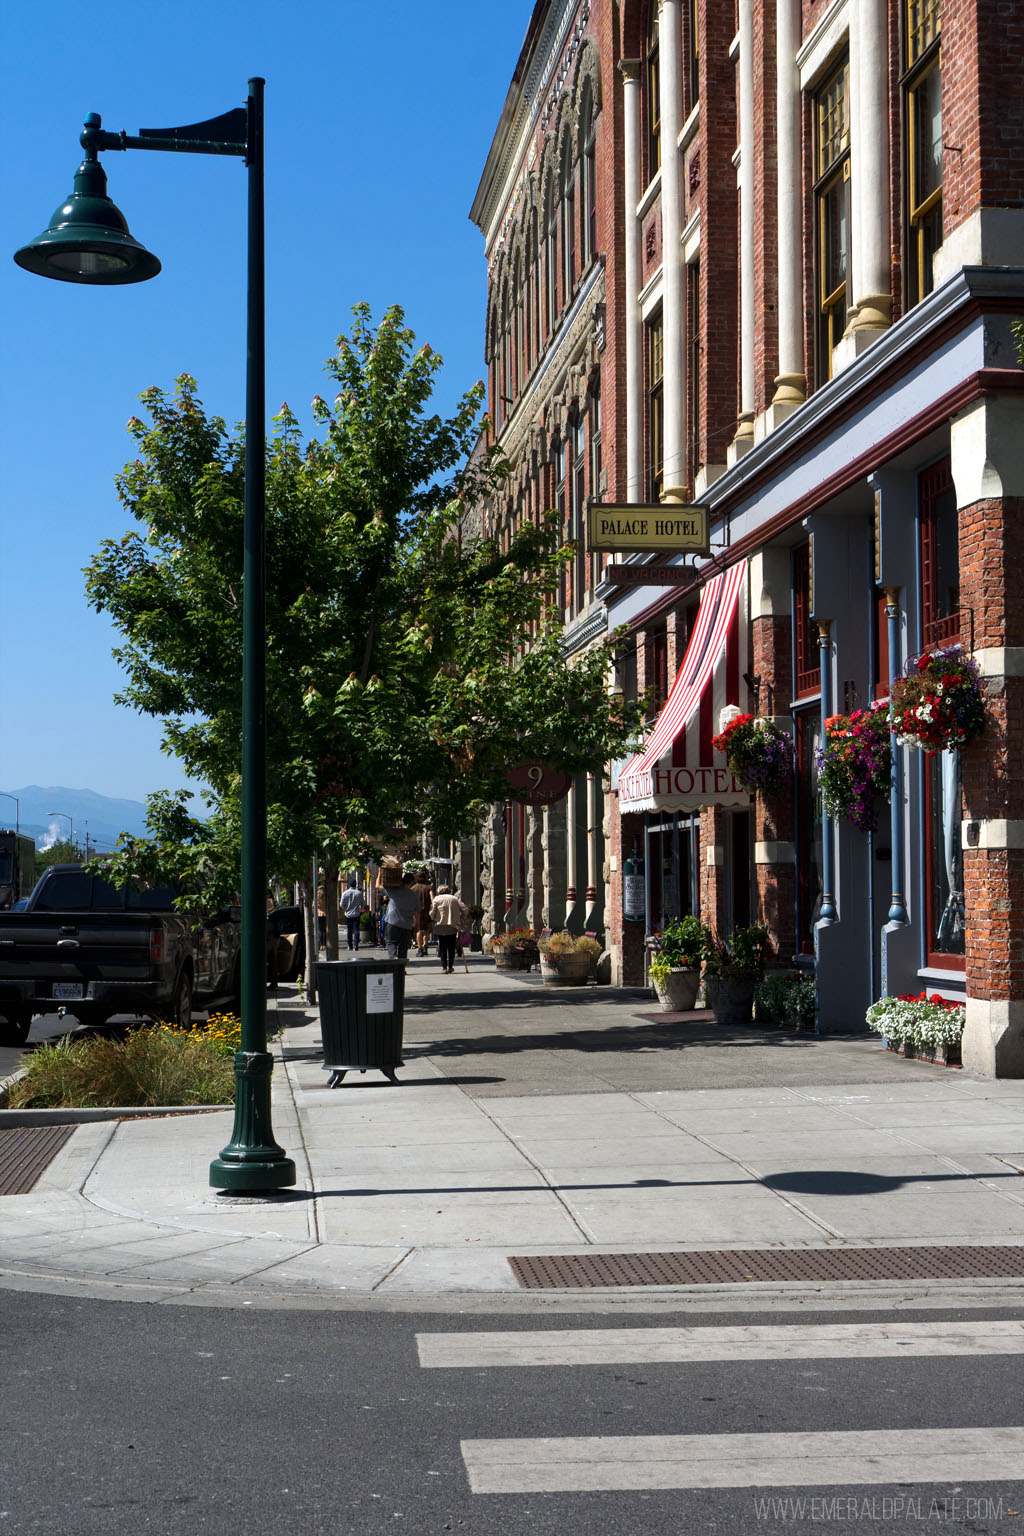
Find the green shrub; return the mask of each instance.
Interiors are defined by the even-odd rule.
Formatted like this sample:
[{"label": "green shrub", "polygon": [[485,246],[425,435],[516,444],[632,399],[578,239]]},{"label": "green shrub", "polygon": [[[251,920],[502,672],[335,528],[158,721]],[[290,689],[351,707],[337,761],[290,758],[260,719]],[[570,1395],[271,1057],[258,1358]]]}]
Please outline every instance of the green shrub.
[{"label": "green shrub", "polygon": [[163,1024],[132,1030],[121,1039],[95,1035],[40,1046],[25,1059],[25,1075],[8,1089],[7,1106],[14,1108],[200,1105],[232,1103],[234,1095],[233,1045],[229,1050],[219,1030],[208,1039],[202,1027],[184,1031]]}]

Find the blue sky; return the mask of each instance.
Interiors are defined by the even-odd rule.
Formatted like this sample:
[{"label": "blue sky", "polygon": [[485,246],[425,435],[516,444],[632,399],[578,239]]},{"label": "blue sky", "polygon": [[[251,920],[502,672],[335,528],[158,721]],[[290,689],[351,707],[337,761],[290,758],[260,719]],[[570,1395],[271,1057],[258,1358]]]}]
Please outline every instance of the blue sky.
[{"label": "blue sky", "polygon": [[234,158],[105,153],[110,192],[137,238],[160,257],[164,269],[154,281],[125,287],[92,288],[43,280],[17,268],[8,254],[43,230],[69,190],[81,153],[77,138],[86,112],[98,111],[109,130],[178,126],[216,116],[244,102],[248,77],[262,74],[266,84],[268,418],[285,399],[309,427],[308,402],[325,385],[322,364],[358,301],[369,301],[375,315],[400,302],[417,337],[445,355],[437,404],[446,409],[483,373],[485,274],[482,237],[467,217],[528,24],[533,1],[395,0],[379,8],[356,0],[177,0],[173,5],[110,0],[94,12],[60,0],[46,6],[8,5],[0,22],[0,109],[4,114],[6,254],[0,261],[0,489],[0,788],[57,783],[135,799],[186,783],[176,761],[161,754],[159,724],[112,703],[123,678],[110,654],[119,639],[106,619],[85,606],[83,568],[105,538],[119,536],[130,524],[112,484],[131,447],[124,427],[143,389],[191,372],[206,406],[234,422],[244,415],[245,171]]}]

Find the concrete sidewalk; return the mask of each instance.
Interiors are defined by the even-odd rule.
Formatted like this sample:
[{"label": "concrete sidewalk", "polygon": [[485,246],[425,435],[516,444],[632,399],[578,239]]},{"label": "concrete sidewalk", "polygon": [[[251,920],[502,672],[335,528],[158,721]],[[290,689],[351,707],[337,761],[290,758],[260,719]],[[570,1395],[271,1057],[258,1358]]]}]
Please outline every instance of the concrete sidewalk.
[{"label": "concrete sidewalk", "polygon": [[434,956],[409,960],[404,1064],[396,1087],[376,1073],[351,1074],[333,1091],[322,1068],[319,1019],[287,989],[272,1007],[284,1025],[274,1086],[274,1133],[298,1166],[296,1190],[258,1199],[213,1193],[207,1166],[231,1136],[228,1111],[80,1123],[30,1194],[0,1199],[0,1285],[203,1304],[523,1307],[699,1304],[705,1307],[826,1303],[1005,1304],[1024,1295],[1024,1262],[1020,1278],[636,1287],[606,1291],[523,1291],[508,1257],[740,1249],[813,1250],[923,1245],[1019,1245],[1024,1260],[1024,1082],[994,1081],[894,1057],[872,1036],[832,1040],[772,1030],[719,1031],[706,1016],[665,1017],[647,994],[598,989],[556,991],[472,957],[470,972],[445,976]]}]

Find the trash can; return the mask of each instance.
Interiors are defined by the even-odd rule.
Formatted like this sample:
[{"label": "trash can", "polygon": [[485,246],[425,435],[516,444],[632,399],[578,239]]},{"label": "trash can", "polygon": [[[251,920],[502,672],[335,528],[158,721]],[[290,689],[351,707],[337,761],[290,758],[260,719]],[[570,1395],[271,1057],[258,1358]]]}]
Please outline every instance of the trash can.
[{"label": "trash can", "polygon": [[394,1084],[396,1068],[402,1065],[405,965],[401,960],[368,958],[364,960],[317,962],[316,976],[324,1055],[323,1069],[332,1072],[328,1087],[338,1087],[349,1070],[378,1069]]}]

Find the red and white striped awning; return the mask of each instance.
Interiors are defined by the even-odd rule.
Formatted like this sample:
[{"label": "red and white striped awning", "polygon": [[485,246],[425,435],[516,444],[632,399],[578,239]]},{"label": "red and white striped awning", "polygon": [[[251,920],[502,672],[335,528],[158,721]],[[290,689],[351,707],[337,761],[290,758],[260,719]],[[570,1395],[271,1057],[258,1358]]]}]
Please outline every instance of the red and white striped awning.
[{"label": "red and white striped awning", "polygon": [[741,664],[740,639],[745,610],[747,562],[743,559],[709,580],[703,589],[696,624],[673,687],[642,750],[624,764],[618,783],[620,813],[666,810],[692,812],[711,805],[740,808],[748,805],[751,797],[726,766],[723,755],[712,750],[711,739],[719,733],[719,715],[724,706],[739,704]]}]

